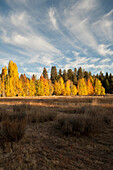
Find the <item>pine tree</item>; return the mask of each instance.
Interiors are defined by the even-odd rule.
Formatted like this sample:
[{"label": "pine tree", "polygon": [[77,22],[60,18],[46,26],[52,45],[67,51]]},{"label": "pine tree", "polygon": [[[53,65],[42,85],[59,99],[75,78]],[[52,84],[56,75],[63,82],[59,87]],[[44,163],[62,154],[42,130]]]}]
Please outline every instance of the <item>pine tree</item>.
[{"label": "pine tree", "polygon": [[47,70],[44,66],[43,72],[44,73],[42,73],[44,78],[47,79],[48,79],[48,75]]},{"label": "pine tree", "polygon": [[72,69],[68,69],[67,73],[68,79],[72,81],[73,79],[73,73]]},{"label": "pine tree", "polygon": [[67,73],[65,69],[63,72],[63,79],[65,83],[68,79]]},{"label": "pine tree", "polygon": [[77,85],[77,69],[75,67],[73,74],[73,80],[72,80],[74,85],[78,86]]},{"label": "pine tree", "polygon": [[77,75],[78,80],[83,78],[83,74],[81,66],[78,70]]},{"label": "pine tree", "polygon": [[110,85],[108,79],[105,79],[104,81],[104,85],[106,93],[109,93],[110,89]]},{"label": "pine tree", "polygon": [[51,80],[54,85],[55,81],[57,81],[57,71],[56,66],[52,66],[51,71]]}]

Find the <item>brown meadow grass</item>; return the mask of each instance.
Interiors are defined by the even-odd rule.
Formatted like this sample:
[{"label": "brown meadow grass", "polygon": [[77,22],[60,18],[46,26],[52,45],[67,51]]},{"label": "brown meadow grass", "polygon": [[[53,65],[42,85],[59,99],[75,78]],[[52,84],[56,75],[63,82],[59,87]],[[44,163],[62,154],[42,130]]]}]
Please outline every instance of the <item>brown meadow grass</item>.
[{"label": "brown meadow grass", "polygon": [[80,96],[75,97],[71,96],[67,97],[59,96],[54,96],[50,97],[6,98],[0,98],[0,168],[5,169],[17,169],[18,166],[21,169],[80,169],[104,169],[102,168],[109,169],[113,164],[112,158],[113,150],[113,140],[112,136],[113,130],[113,96]]}]

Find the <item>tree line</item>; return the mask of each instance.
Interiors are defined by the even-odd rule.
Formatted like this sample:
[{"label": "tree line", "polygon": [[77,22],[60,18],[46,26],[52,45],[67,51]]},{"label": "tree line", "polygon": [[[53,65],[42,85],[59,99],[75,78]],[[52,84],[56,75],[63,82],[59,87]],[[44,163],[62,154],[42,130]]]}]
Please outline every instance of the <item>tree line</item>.
[{"label": "tree line", "polygon": [[54,94],[55,95],[95,95],[105,95],[105,93],[113,93],[113,75],[110,73],[109,75],[107,72],[105,76],[101,71],[100,74],[94,75],[93,76],[91,72],[84,71],[80,66],[77,71],[76,67],[73,72],[72,69],[64,70],[59,69],[58,73],[57,70],[56,66],[52,66],[50,75],[50,79],[48,76],[48,73],[46,68],[44,68],[42,73],[39,79],[38,80],[34,74],[31,78],[27,78],[25,74],[21,74],[19,78],[18,68],[15,62],[14,64],[13,61],[9,61],[8,68],[6,66],[2,68],[2,71],[0,75],[0,96],[6,97],[19,96],[49,96]]}]

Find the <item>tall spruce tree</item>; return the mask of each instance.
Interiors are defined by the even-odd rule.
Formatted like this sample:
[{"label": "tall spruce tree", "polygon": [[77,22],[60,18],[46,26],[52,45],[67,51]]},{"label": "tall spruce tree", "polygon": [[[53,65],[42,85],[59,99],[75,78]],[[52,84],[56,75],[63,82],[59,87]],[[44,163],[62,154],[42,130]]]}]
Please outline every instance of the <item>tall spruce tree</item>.
[{"label": "tall spruce tree", "polygon": [[68,69],[67,72],[68,79],[72,81],[73,79],[73,73],[72,69]]},{"label": "tall spruce tree", "polygon": [[48,75],[47,70],[44,66],[43,72],[44,73],[42,73],[44,78],[47,79],[48,79]]},{"label": "tall spruce tree", "polygon": [[54,85],[56,80],[57,81],[58,78],[56,66],[52,66],[51,71],[51,80]]},{"label": "tall spruce tree", "polygon": [[63,79],[65,83],[68,79],[67,73],[65,69],[63,72]]},{"label": "tall spruce tree", "polygon": [[74,68],[73,76],[73,80],[72,80],[74,85],[78,86],[77,85],[77,70],[78,69]]},{"label": "tall spruce tree", "polygon": [[78,80],[82,79],[83,77],[83,72],[81,66],[78,70],[77,75]]}]

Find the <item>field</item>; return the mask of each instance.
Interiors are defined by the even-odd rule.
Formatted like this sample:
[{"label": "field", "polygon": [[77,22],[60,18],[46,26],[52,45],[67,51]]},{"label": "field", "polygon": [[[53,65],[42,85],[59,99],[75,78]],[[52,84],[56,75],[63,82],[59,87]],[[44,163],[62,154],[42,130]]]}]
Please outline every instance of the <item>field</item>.
[{"label": "field", "polygon": [[21,169],[26,170],[38,169],[41,170],[62,170],[69,169],[67,170],[84,169],[113,169],[113,96],[111,95],[109,96],[82,96],[72,97],[74,96],[66,97],[61,96],[59,97],[55,96],[49,97],[36,97],[30,98],[26,97],[20,98],[0,98],[0,170],[14,169],[21,170]]}]

